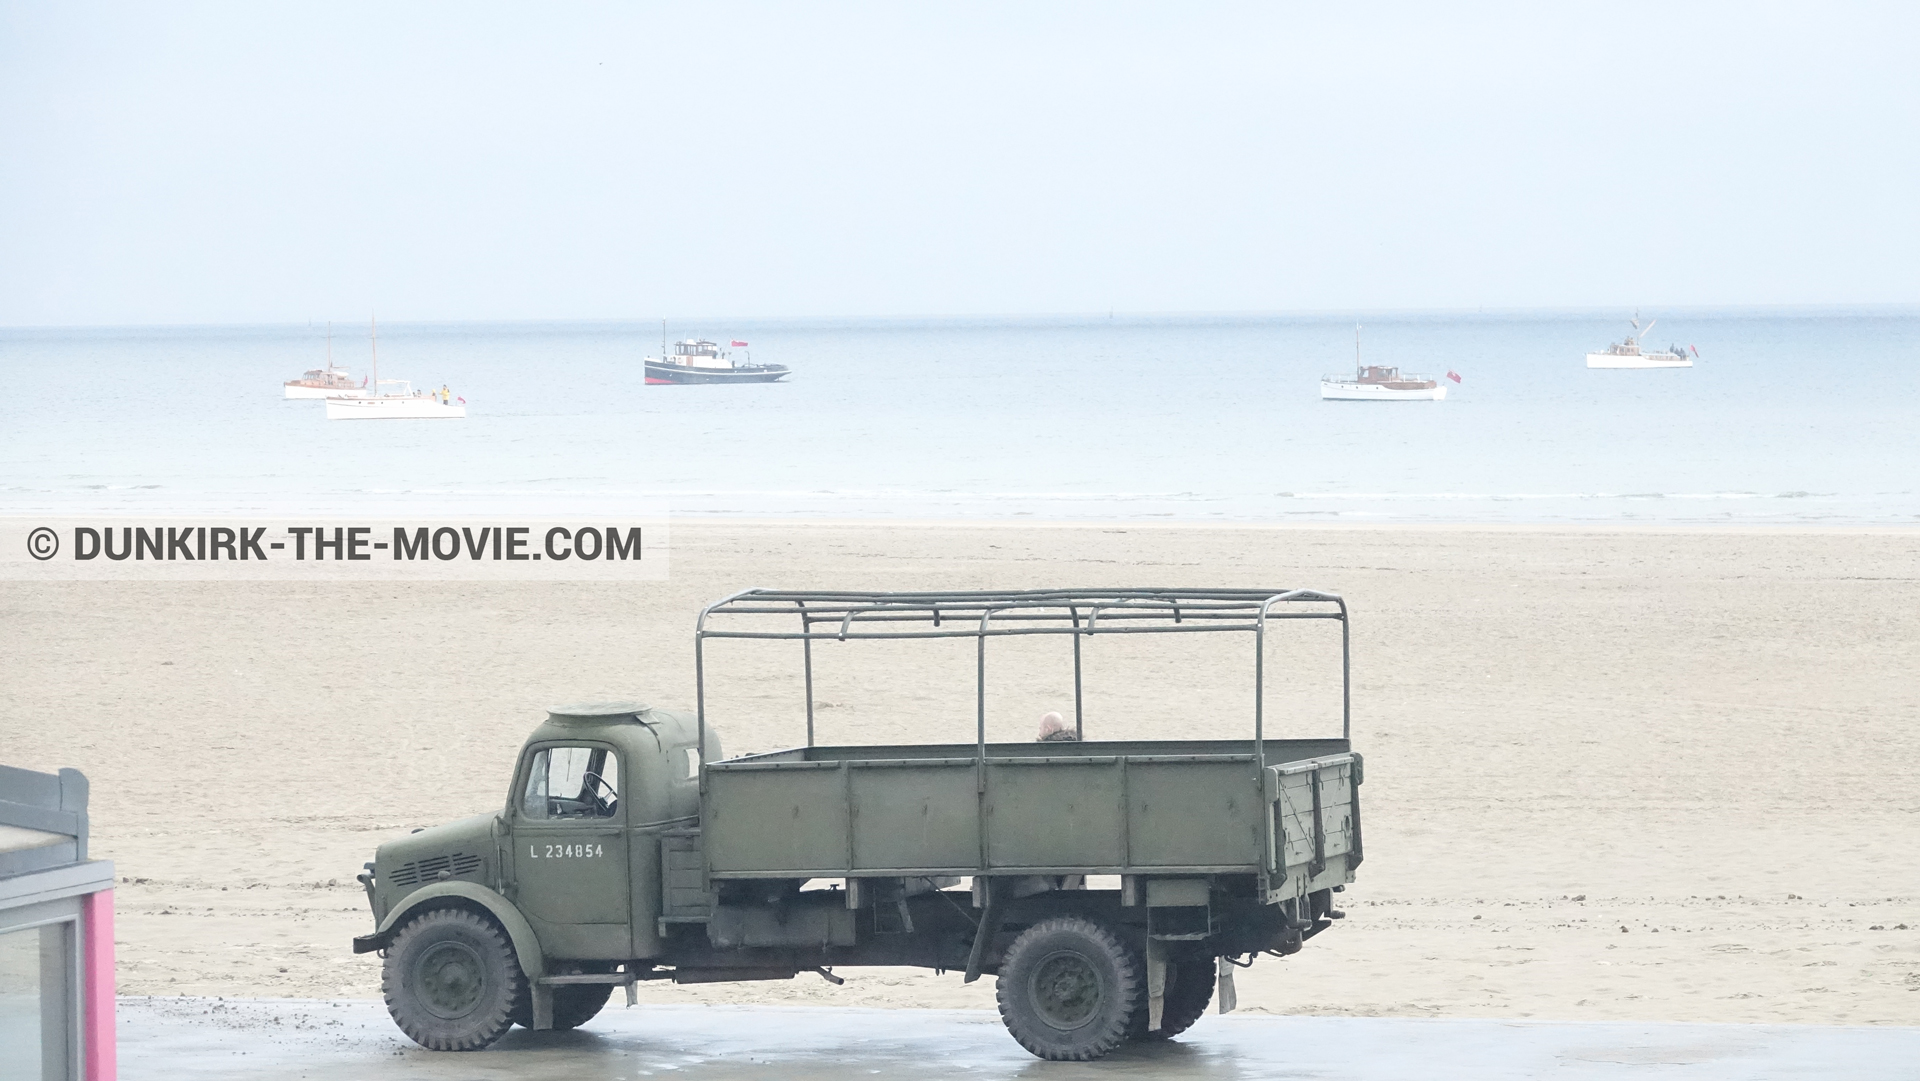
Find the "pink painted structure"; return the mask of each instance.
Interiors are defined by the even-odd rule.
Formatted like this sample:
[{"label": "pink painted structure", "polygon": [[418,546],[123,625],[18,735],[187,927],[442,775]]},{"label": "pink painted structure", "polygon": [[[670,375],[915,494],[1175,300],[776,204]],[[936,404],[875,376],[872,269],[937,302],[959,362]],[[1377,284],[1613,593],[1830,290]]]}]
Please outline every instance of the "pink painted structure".
[{"label": "pink painted structure", "polygon": [[82,904],[82,1040],[85,1081],[114,1081],[117,1076],[117,1048],[115,1028],[115,964],[113,892],[110,888],[83,895]]}]

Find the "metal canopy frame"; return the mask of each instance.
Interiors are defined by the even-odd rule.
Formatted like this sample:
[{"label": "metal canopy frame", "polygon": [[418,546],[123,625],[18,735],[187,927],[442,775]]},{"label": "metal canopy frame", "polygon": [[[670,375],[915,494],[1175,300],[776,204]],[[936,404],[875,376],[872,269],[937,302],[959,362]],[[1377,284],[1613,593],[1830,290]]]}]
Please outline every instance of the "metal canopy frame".
[{"label": "metal canopy frame", "polygon": [[[1340,595],[1312,590],[1145,588],[935,592],[864,592],[749,589],[716,601],[702,610],[696,625],[696,700],[701,748],[706,746],[704,643],[711,638],[801,641],[805,674],[807,747],[815,747],[812,642],[879,639],[976,638],[976,756],[983,764],[986,757],[986,640],[992,637],[1041,634],[1072,635],[1076,735],[1083,735],[1082,639],[1104,633],[1251,633],[1254,637],[1254,751],[1256,771],[1264,771],[1264,650],[1268,622],[1286,619],[1334,619],[1341,623],[1342,673],[1342,739],[1351,739],[1351,650],[1347,607]],[[798,619],[799,630],[741,630],[710,627],[713,617],[782,616]],[[704,792],[707,771],[703,760],[700,781]],[[1299,605],[1305,610],[1279,610]]]}]

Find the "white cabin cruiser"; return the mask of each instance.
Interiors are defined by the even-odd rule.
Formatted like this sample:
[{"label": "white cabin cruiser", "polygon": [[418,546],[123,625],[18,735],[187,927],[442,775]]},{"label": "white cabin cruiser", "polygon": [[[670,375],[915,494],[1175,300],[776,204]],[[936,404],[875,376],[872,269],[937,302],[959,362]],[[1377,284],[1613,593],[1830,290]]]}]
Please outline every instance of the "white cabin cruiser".
[{"label": "white cabin cruiser", "polygon": [[285,399],[322,399],[330,397],[347,397],[362,395],[367,381],[354,382],[347,368],[334,365],[331,358],[331,325],[328,326],[326,363],[323,368],[306,371],[301,378],[283,383]]},{"label": "white cabin cruiser", "polygon": [[1321,381],[1321,396],[1323,400],[1350,401],[1444,401],[1447,388],[1436,380],[1417,374],[1403,373],[1396,367],[1363,364],[1360,359],[1359,327],[1356,327],[1356,372],[1351,378],[1341,375],[1324,375]]},{"label": "white cabin cruiser", "polygon": [[326,368],[309,370],[300,379],[285,381],[284,386],[284,396],[288,399],[310,399],[360,395],[364,390],[364,381],[358,382],[352,380],[347,369],[329,364]]},{"label": "white cabin cruiser", "polygon": [[1693,360],[1677,344],[1665,350],[1648,352],[1638,342],[1657,320],[1649,321],[1645,328],[1640,327],[1637,313],[1630,323],[1634,333],[1621,342],[1610,344],[1605,352],[1586,354],[1587,368],[1629,369],[1688,368],[1693,366]]}]

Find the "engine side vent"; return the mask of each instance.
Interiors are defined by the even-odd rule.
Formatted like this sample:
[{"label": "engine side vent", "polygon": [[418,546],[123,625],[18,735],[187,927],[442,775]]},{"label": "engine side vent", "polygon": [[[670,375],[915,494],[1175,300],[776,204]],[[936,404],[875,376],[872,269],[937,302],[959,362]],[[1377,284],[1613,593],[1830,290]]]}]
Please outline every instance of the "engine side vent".
[{"label": "engine side vent", "polygon": [[462,853],[449,855],[434,856],[399,866],[387,878],[388,883],[395,886],[409,886],[436,881],[444,877],[464,877],[478,872],[485,865],[481,856]]}]

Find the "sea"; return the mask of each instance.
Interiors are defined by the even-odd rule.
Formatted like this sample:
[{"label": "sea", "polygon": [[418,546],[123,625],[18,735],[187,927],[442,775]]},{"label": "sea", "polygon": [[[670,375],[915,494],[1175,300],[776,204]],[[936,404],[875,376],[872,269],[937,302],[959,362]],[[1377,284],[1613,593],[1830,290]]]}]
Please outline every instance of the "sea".
[{"label": "sea", "polygon": [[[332,359],[365,376],[372,346],[365,321],[261,326],[0,329],[0,514],[320,513],[619,514],[642,510],[700,518],[1719,525],[1920,525],[1920,308],[1687,310],[1658,313],[1647,346],[1679,345],[1700,358],[1690,370],[1587,370],[1584,355],[1628,334],[1628,311],[800,320],[727,318],[535,323],[380,323],[380,376],[453,391],[469,406],[466,421],[327,422],[320,401],[283,399],[282,382]],[[734,386],[645,386],[641,361],[665,337],[745,341],[753,361],[788,365],[784,383]],[[1450,392],[1443,402],[1321,401],[1318,378],[1354,368],[1356,332],[1364,360],[1439,377]]]}]

